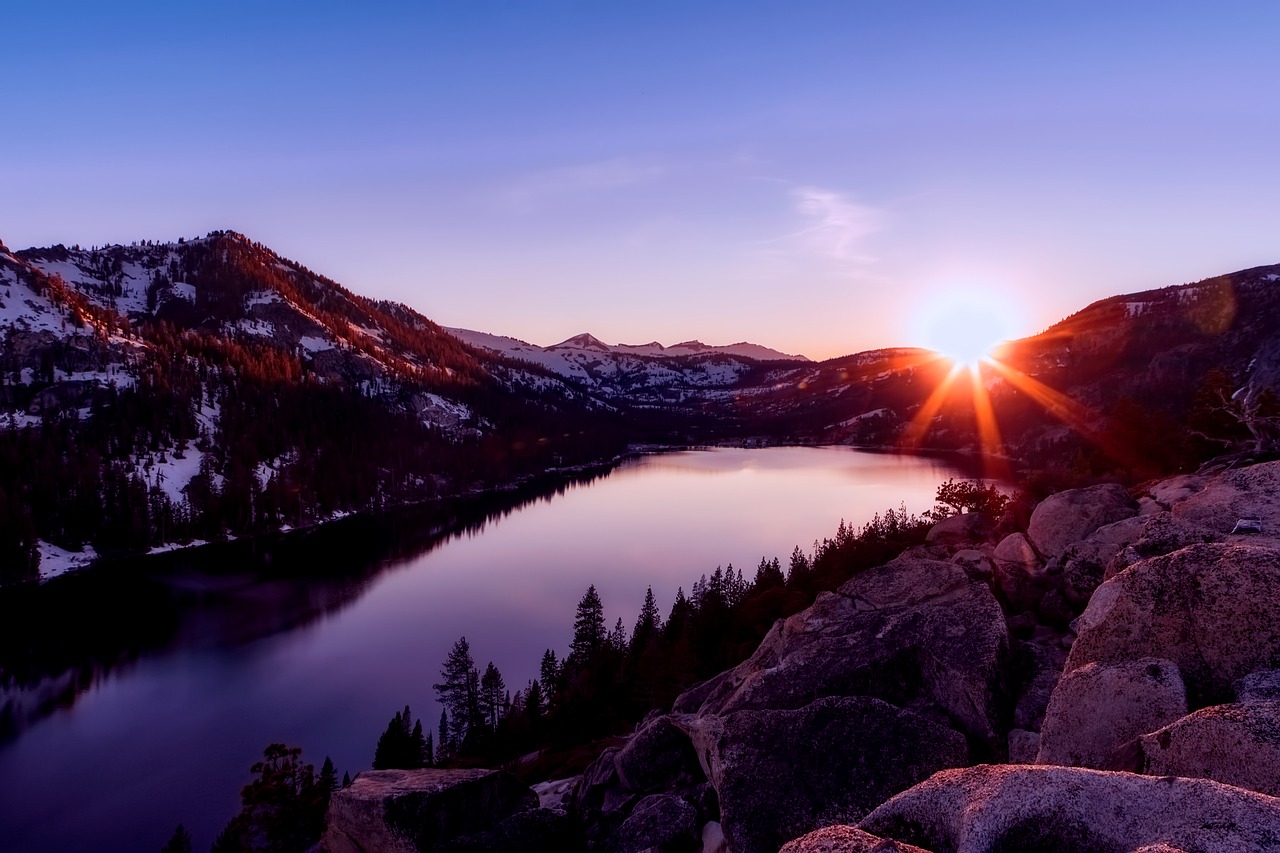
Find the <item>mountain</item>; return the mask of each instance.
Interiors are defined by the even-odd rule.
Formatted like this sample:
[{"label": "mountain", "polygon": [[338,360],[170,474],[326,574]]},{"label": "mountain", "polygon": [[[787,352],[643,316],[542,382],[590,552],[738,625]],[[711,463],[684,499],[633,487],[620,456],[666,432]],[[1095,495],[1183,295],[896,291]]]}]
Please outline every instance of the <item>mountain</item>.
[{"label": "mountain", "polygon": [[[363,297],[234,231],[216,231],[201,239],[89,248],[0,249],[0,562],[17,578],[96,558],[315,523],[344,514],[509,485],[543,473],[613,459],[636,443],[665,445],[789,441],[921,447],[976,453],[995,450],[1033,468],[1066,467],[1095,476],[1156,476],[1233,448],[1268,449],[1280,443],[1280,266],[1259,267],[1191,284],[1100,300],[1039,334],[1004,346],[978,384],[953,381],[951,365],[925,350],[891,347],[813,363],[752,344],[609,345],[586,333],[548,347],[480,332],[443,328],[405,305]],[[975,412],[988,407],[995,415],[982,427]]]},{"label": "mountain", "polygon": [[448,332],[471,346],[543,367],[561,376],[575,380],[611,398],[625,397],[633,403],[656,405],[685,402],[692,398],[706,401],[714,398],[706,392],[750,384],[752,379],[777,361],[808,362],[803,356],[790,356],[756,344],[742,343],[725,346],[709,346],[693,341],[666,347],[657,342],[641,345],[608,345],[586,332],[551,346],[541,347],[518,339],[465,329],[449,328]]},{"label": "mountain", "polygon": [[0,254],[0,563],[24,576],[43,553],[46,573],[57,563],[307,524],[346,513],[502,485],[543,471],[612,459],[644,428],[589,391],[547,370],[470,347],[406,306],[362,297],[234,232],[213,232],[203,239],[85,249],[60,246]]}]

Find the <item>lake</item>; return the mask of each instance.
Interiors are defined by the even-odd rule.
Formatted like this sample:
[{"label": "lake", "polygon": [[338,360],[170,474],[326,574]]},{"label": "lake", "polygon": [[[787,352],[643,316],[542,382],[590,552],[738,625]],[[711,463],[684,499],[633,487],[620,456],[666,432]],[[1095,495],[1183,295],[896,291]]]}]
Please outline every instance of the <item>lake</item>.
[{"label": "lake", "polygon": [[514,692],[534,677],[544,648],[567,652],[576,605],[590,583],[603,598],[608,622],[632,626],[650,584],[665,616],[678,588],[731,563],[750,580],[761,557],[778,557],[785,568],[792,549],[832,535],[841,519],[859,526],[888,507],[927,510],[940,481],[965,474],[937,459],[859,452],[844,448],[789,447],[675,452],[642,456],[599,476],[498,511],[395,526],[327,525],[310,546],[282,543],[276,556],[259,544],[207,549],[61,579],[9,602],[10,622],[24,626],[5,635],[6,655],[27,662],[20,685],[4,684],[7,734],[0,749],[0,847],[7,851],[158,851],[180,821],[194,835],[194,850],[205,850],[238,807],[238,793],[264,746],[274,740],[303,747],[303,757],[318,767],[329,754],[341,773],[369,768],[378,734],[406,702],[431,730],[441,714],[430,686],[454,640],[466,635],[479,668],[493,660]]}]

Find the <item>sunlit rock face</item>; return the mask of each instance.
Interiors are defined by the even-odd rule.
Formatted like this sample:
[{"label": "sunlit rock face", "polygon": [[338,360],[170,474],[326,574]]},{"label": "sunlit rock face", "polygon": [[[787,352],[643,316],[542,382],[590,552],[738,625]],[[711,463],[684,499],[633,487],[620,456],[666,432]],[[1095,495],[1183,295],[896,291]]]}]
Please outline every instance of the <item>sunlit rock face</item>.
[{"label": "sunlit rock face", "polygon": [[1280,701],[1267,700],[1214,706],[1202,709],[1141,738],[1143,770],[1150,775],[1206,778],[1280,797]]},{"label": "sunlit rock face", "polygon": [[836,825],[811,832],[784,845],[778,853],[931,853],[918,847],[881,838],[851,826],[843,825]]},{"label": "sunlit rock face", "polygon": [[1060,680],[1051,697],[1041,733],[1037,763],[1110,769],[1117,751],[1130,741],[1187,714],[1185,689],[1177,668],[1171,661],[1155,658],[1144,658],[1111,665],[1091,663],[1071,671]]},{"label": "sunlit rock face", "polygon": [[1280,599],[1274,593],[1280,586],[1280,550],[1246,545],[1207,544],[1187,547],[1174,553],[1140,562],[1098,587],[1078,624],[1079,636],[1073,645],[1065,667],[1068,672],[1092,662],[1113,663],[1152,656],[1164,657],[1176,663],[1185,683],[1191,708],[1233,699],[1233,682],[1249,673],[1273,666],[1280,657]]},{"label": "sunlit rock face", "polygon": [[1056,559],[1073,543],[1080,541],[1102,526],[1136,515],[1138,511],[1137,505],[1122,486],[1111,484],[1104,484],[1087,488],[1067,490],[1050,496],[1036,506],[1031,517],[1027,533],[1037,552],[1048,560]]},{"label": "sunlit rock face", "polygon": [[531,790],[506,772],[489,770],[377,770],[360,773],[349,786],[332,794],[322,844],[327,853],[364,853],[375,850],[385,853],[415,853],[432,850],[451,840],[491,830],[514,813],[536,807],[538,800]]},{"label": "sunlit rock face", "polygon": [[1165,778],[1074,768],[987,765],[943,772],[884,803],[859,824],[859,828],[874,835],[949,853],[984,853],[1051,850],[1057,853],[1126,853],[1165,844],[1177,850],[1234,853],[1280,850],[1280,799],[1202,779]]}]

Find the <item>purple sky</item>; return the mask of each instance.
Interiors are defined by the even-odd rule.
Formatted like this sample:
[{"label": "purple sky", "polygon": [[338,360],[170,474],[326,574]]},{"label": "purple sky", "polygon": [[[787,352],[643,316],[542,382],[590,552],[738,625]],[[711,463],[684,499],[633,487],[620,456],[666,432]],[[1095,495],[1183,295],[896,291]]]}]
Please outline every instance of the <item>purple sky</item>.
[{"label": "purple sky", "polygon": [[973,299],[997,305],[1004,334],[1031,334],[1097,298],[1280,261],[1280,50],[1280,3],[879,4],[840,2],[569,3],[565,2],[175,4],[44,2],[6,8],[0,70],[6,117],[0,127],[0,238],[12,247],[177,238],[232,227],[366,295],[402,300],[438,321],[549,344],[586,330],[611,343],[749,340],[822,358],[883,345],[932,343],[939,325],[974,314]]}]

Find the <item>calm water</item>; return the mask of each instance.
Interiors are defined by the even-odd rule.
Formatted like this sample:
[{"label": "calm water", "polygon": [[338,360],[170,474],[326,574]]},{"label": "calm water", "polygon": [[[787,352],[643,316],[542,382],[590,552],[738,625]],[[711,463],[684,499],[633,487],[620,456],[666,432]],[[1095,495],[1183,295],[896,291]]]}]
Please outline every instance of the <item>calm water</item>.
[{"label": "calm water", "polygon": [[[368,768],[376,738],[394,712],[408,702],[430,729],[440,716],[430,687],[453,640],[466,635],[480,669],[492,659],[513,691],[535,675],[543,648],[566,652],[577,600],[593,582],[604,600],[608,620],[632,625],[650,583],[665,614],[679,585],[687,590],[699,575],[732,563],[750,579],[762,555],[786,561],[793,547],[831,535],[841,518],[860,524],[890,505],[925,511],[939,482],[958,472],[937,460],[859,453],[843,448],[775,448],[754,450],[722,449],[644,457],[548,500],[527,503],[467,533],[416,541],[417,556],[387,558],[384,548],[320,572],[266,582],[250,573],[180,568],[129,580],[113,603],[103,578],[73,578],[40,591],[57,596],[44,645],[81,632],[109,637],[107,651],[72,644],[48,666],[43,692],[61,690],[60,704],[22,715],[0,752],[0,850],[19,851],[158,850],[180,821],[193,833],[196,850],[205,850],[238,807],[238,792],[264,745],[275,740],[297,745],[316,767],[329,754],[341,772]],[[33,707],[35,693],[16,697]]]}]

